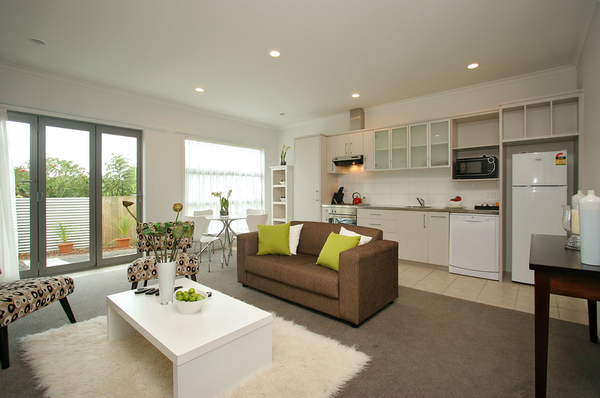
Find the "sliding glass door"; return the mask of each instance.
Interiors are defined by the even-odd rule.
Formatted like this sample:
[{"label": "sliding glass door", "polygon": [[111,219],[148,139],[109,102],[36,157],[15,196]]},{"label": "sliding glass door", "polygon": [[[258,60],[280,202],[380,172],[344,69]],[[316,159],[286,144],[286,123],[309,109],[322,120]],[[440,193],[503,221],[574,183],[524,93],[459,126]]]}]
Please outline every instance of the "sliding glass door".
[{"label": "sliding glass door", "polygon": [[138,190],[140,189],[138,167],[139,158],[140,132],[80,122],[15,113],[9,113],[8,131],[11,148],[11,159],[15,172],[17,212],[17,228],[21,277],[54,274],[128,262],[136,257],[135,241],[119,247],[120,238],[135,238],[131,221],[122,216],[122,200],[132,201],[140,208]]}]

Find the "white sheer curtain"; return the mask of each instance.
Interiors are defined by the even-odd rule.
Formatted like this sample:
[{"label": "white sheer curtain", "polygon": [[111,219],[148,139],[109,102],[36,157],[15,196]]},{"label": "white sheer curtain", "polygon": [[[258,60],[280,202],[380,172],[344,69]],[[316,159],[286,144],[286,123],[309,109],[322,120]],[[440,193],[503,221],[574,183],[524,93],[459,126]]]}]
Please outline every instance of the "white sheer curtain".
[{"label": "white sheer curtain", "polygon": [[7,118],[7,111],[4,109],[0,109],[0,282],[5,282],[20,279],[19,270],[17,241],[15,232],[16,220],[16,210],[14,170],[11,164],[8,139]]},{"label": "white sheer curtain", "polygon": [[[188,215],[193,215],[194,210],[201,210],[212,209],[214,214],[218,214],[220,207],[218,198],[212,196],[210,192],[221,192],[224,196],[231,189],[229,214],[245,214],[246,209],[264,209],[264,152],[259,149],[211,143],[185,139],[185,174],[186,200],[184,212]],[[211,229],[216,227],[215,223],[211,223]]]}]

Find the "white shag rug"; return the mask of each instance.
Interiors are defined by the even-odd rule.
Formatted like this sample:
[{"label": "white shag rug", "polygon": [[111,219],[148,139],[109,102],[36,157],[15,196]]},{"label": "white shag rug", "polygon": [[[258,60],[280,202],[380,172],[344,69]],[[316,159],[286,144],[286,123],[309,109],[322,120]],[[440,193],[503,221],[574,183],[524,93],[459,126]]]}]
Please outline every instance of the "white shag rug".
[{"label": "white shag rug", "polygon": [[[172,363],[139,334],[119,340],[107,341],[105,315],[93,319],[37,334],[26,336],[21,339],[25,359],[34,372],[38,388],[45,390],[45,396],[57,398],[84,397],[172,397]],[[254,397],[331,397],[363,369],[370,360],[369,356],[334,340],[311,332],[304,327],[274,316],[273,321],[273,364],[223,394],[221,398]]]}]

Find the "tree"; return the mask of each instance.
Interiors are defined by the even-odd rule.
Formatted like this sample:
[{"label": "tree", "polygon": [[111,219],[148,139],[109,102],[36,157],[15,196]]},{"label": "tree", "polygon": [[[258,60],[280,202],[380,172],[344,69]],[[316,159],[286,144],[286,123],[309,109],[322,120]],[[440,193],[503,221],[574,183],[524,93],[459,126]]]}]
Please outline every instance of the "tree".
[{"label": "tree", "polygon": [[62,160],[50,157],[46,159],[46,197],[89,197],[89,176],[87,171],[82,167],[76,164],[72,161]]},{"label": "tree", "polygon": [[137,172],[136,168],[132,166],[129,160],[122,155],[117,155],[111,154],[112,156],[110,160],[105,163],[106,168],[106,172],[103,178],[103,186],[102,188],[104,196],[129,196],[137,194]]}]

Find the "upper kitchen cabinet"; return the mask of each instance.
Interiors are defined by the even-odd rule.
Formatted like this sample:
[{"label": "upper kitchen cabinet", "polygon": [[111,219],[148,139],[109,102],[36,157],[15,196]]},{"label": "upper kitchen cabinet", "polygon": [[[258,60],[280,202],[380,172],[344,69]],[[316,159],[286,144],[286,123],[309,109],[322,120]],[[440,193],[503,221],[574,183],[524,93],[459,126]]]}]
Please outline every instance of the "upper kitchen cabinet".
[{"label": "upper kitchen cabinet", "polygon": [[374,170],[390,170],[390,129],[381,129],[374,131]]},{"label": "upper kitchen cabinet", "polygon": [[334,153],[334,157],[345,156],[360,155],[364,155],[363,132],[357,132],[353,133],[338,135],[334,136],[335,140]]},{"label": "upper kitchen cabinet", "polygon": [[583,117],[582,91],[576,91],[560,95],[541,97],[524,101],[504,104],[500,104],[502,141],[506,145],[519,145],[528,142],[551,142],[575,139],[579,136]]},{"label": "upper kitchen cabinet", "polygon": [[450,145],[449,120],[433,122],[374,130],[374,146],[375,170],[399,170],[413,168],[446,167],[450,165],[449,156]]},{"label": "upper kitchen cabinet", "polygon": [[342,156],[340,155],[336,155],[336,140],[337,136],[328,136],[326,139],[326,147],[327,145],[326,151],[327,155],[326,162],[326,169],[327,173],[332,174],[347,174],[347,167],[336,166],[333,161],[334,157]]},{"label": "upper kitchen cabinet", "polygon": [[363,136],[364,149],[363,166],[363,171],[370,172],[374,171],[375,166],[374,153],[374,133],[371,129],[370,131],[364,131]]},{"label": "upper kitchen cabinet", "polygon": [[408,161],[409,157],[408,150],[408,127],[404,126],[405,127],[397,127],[391,129],[391,165],[392,169],[404,169],[408,168]]},{"label": "upper kitchen cabinet", "polygon": [[427,124],[421,124],[419,125],[412,125],[409,129],[410,133],[409,138],[410,144],[410,168],[426,168],[428,165],[428,133]]},{"label": "upper kitchen cabinet", "polygon": [[430,162],[429,167],[446,167],[450,166],[450,127],[449,120],[442,120],[444,121],[431,122],[430,125],[429,137],[430,147],[430,152],[429,156]]},{"label": "upper kitchen cabinet", "polygon": [[457,159],[487,156],[492,156],[499,157],[500,150],[499,141],[499,113],[496,109],[495,111],[484,112],[457,117],[452,119],[451,123],[452,173],[453,180],[462,181],[475,181],[472,179],[466,180],[460,179],[456,179],[456,172],[455,167]]}]

